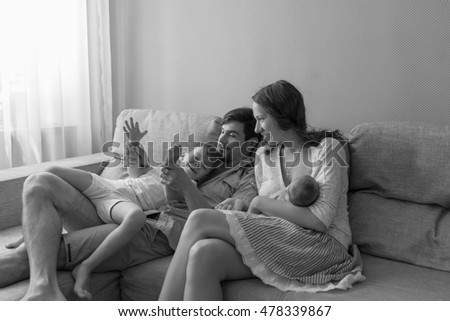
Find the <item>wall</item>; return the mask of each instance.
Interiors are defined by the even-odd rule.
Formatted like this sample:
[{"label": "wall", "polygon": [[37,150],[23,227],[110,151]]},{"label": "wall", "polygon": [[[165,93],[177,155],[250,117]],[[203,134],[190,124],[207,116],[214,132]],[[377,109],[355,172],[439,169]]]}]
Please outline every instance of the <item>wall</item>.
[{"label": "wall", "polygon": [[337,128],[347,131],[360,122],[392,120],[450,123],[450,5],[448,1],[302,0],[115,0],[111,0],[111,15],[114,106],[116,115],[123,108],[148,108],[222,114],[230,108],[251,104],[251,95],[261,87],[279,79],[287,79],[296,85],[304,94],[310,126]]}]

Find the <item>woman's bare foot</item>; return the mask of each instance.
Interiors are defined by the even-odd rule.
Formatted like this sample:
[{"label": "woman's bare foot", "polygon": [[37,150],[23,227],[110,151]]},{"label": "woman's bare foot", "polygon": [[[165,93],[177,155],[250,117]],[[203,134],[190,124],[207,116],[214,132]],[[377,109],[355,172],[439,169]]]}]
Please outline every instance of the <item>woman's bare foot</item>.
[{"label": "woman's bare foot", "polygon": [[89,290],[89,287],[91,271],[90,270],[85,264],[82,263],[76,267],[72,272],[72,276],[73,276],[75,280],[74,291],[76,295],[80,298],[90,300],[92,299],[92,295]]}]

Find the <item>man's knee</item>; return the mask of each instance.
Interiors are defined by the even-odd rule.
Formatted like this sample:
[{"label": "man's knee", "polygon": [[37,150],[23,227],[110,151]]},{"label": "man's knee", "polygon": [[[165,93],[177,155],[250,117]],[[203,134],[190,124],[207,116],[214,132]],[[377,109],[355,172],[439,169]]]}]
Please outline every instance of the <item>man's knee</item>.
[{"label": "man's knee", "polygon": [[26,179],[24,183],[23,194],[23,200],[25,203],[32,200],[41,199],[46,199],[50,197],[55,193],[52,190],[53,186],[55,186],[54,181],[55,177],[52,174],[44,172],[31,175]]},{"label": "man's knee", "polygon": [[54,165],[47,167],[44,169],[44,173],[50,173],[56,175],[65,169],[63,168],[65,167]]}]

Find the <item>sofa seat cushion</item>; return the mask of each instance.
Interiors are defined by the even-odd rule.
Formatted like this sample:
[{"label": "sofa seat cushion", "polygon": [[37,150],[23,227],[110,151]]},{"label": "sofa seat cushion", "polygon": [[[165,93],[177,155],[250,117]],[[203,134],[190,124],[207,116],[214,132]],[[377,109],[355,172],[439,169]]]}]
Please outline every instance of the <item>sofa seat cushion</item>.
[{"label": "sofa seat cushion", "polygon": [[[285,300],[316,301],[351,300],[446,300],[450,297],[450,273],[422,267],[369,255],[363,253],[364,271],[367,281],[356,283],[353,288],[346,291],[334,290],[328,292],[308,293],[284,292],[265,284],[256,278],[236,281],[223,282],[224,300],[280,301]],[[157,300],[171,257],[166,257],[141,264],[122,272],[121,282],[122,300]]]}]

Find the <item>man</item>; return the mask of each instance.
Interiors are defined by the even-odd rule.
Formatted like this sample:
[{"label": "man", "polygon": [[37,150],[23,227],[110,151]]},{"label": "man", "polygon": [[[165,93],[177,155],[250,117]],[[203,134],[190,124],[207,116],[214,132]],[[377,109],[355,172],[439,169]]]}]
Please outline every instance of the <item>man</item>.
[{"label": "man", "polygon": [[[103,224],[96,214],[95,207],[80,192],[64,181],[51,173],[43,172],[29,177],[24,184],[22,225],[26,248],[24,244],[0,257],[0,286],[5,286],[30,277],[30,286],[23,300],[66,300],[58,286],[56,269],[71,270],[92,253],[112,230],[116,228],[116,224]],[[97,272],[120,270],[154,259],[173,254],[184,224],[189,212],[199,208],[211,208],[228,198],[233,198],[232,208],[238,210],[246,208],[251,200],[257,194],[251,162],[252,148],[260,139],[254,132],[255,122],[251,108],[243,107],[228,112],[223,119],[222,130],[217,143],[218,150],[223,152],[224,163],[195,185],[179,167],[169,167],[163,170],[162,183],[179,191],[185,199],[186,208],[167,207],[156,217],[150,220],[128,245],[98,267]],[[62,226],[69,232],[61,236]]]}]

